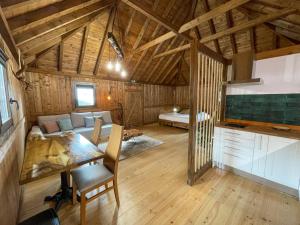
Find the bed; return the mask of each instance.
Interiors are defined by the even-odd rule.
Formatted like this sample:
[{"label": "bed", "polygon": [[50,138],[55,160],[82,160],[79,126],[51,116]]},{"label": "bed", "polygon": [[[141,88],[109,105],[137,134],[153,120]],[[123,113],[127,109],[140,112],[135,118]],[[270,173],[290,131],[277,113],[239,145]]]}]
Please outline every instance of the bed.
[{"label": "bed", "polygon": [[[189,129],[189,113],[186,112],[188,111],[181,111],[183,112],[179,112],[161,113],[159,116],[159,123],[160,125],[164,125],[176,127],[185,129]],[[203,112],[199,113],[198,114],[198,121],[203,121],[207,119],[209,119],[209,115],[207,113]]]}]

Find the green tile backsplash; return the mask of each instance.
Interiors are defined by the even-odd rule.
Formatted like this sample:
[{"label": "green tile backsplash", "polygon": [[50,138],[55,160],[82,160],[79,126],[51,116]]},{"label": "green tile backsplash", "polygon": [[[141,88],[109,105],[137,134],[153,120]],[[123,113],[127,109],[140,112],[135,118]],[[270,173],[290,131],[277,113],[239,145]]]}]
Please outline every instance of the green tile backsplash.
[{"label": "green tile backsplash", "polygon": [[226,96],[226,118],[266,122],[285,124],[296,125],[300,125],[300,94],[263,94],[261,95],[230,95]]}]

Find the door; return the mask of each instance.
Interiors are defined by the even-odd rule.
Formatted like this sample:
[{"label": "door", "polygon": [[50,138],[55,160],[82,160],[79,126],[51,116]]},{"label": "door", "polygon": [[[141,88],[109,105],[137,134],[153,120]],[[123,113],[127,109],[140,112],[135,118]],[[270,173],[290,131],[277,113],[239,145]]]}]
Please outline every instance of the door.
[{"label": "door", "polygon": [[143,125],[143,91],[138,89],[129,89],[125,90],[125,97],[124,95],[125,101],[124,114],[125,128],[129,129],[127,128],[139,127]]}]

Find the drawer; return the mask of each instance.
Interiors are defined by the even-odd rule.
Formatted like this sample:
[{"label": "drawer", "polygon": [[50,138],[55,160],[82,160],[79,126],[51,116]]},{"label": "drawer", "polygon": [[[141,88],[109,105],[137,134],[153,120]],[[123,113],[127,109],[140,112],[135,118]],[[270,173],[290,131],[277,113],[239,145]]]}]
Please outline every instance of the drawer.
[{"label": "drawer", "polygon": [[224,145],[223,148],[223,152],[236,156],[242,158],[249,159],[247,158],[252,158],[253,156],[253,149],[236,148],[235,147],[227,146]]},{"label": "drawer", "polygon": [[250,140],[254,140],[255,136],[255,133],[248,132],[236,130],[230,129],[223,129],[223,134],[224,138],[234,138]]},{"label": "drawer", "polygon": [[254,149],[255,143],[255,142],[251,140],[247,140],[235,138],[225,138],[224,137],[223,142],[225,146],[229,146],[237,148],[241,148]]},{"label": "drawer", "polygon": [[244,171],[249,172],[251,172],[252,166],[252,162],[251,158],[248,159],[236,156],[229,153],[225,153],[224,151],[223,156],[223,164],[224,164],[231,167]]}]

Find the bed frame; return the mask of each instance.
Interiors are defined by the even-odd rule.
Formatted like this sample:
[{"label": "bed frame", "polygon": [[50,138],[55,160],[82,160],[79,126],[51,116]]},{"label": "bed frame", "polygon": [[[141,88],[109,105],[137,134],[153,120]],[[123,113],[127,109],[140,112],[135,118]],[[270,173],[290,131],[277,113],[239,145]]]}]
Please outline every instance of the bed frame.
[{"label": "bed frame", "polygon": [[162,125],[175,127],[185,129],[189,129],[189,124],[184,123],[180,122],[178,122],[167,120],[159,119],[159,124]]}]

